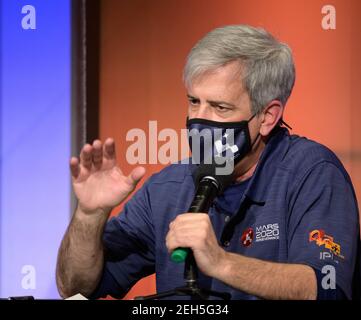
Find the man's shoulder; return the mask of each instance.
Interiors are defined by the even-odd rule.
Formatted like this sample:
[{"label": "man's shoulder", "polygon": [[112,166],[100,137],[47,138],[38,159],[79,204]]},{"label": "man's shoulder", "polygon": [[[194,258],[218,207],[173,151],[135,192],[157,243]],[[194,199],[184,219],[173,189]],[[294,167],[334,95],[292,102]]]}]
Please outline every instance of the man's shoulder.
[{"label": "man's shoulder", "polygon": [[143,190],[147,192],[150,200],[153,204],[157,202],[162,204],[162,206],[167,206],[170,204],[179,208],[181,208],[186,202],[187,204],[194,191],[194,185],[192,173],[192,166],[185,164],[175,163],[177,164],[172,164],[166,167],[157,173],[154,174],[149,178],[144,186]]},{"label": "man's shoulder", "polygon": [[183,183],[187,178],[187,181],[189,177],[192,178],[192,174],[193,166],[189,164],[184,164],[180,162],[179,162],[167,166],[160,171],[152,175],[150,179],[149,178],[149,183],[156,184],[173,183]]},{"label": "man's shoulder", "polygon": [[334,166],[344,169],[341,162],[333,151],[326,146],[320,143],[302,136],[294,135],[290,135],[289,138],[287,151],[285,153],[282,162],[289,165],[289,166],[296,167],[314,166],[320,163],[326,163],[324,162],[332,163]]},{"label": "man's shoulder", "polygon": [[335,153],[325,145],[310,139],[296,135],[290,135],[289,137],[287,150],[281,160],[281,166],[290,170],[297,176],[306,174],[316,168],[326,167],[331,169],[335,172],[339,171],[346,179],[350,178],[342,163]]}]

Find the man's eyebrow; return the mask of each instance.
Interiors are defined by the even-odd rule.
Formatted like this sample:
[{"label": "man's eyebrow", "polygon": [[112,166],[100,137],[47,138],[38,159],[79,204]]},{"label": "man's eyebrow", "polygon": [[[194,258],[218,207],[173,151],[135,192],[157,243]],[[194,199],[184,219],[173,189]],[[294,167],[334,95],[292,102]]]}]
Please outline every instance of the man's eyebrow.
[{"label": "man's eyebrow", "polygon": [[[207,100],[208,103],[212,105],[213,104],[222,105],[226,105],[231,107],[235,107],[235,105],[231,103],[223,101]],[[190,99],[194,99],[198,100],[200,99],[191,95],[187,94],[187,97]]]},{"label": "man's eyebrow", "polygon": [[191,95],[187,94],[187,98],[191,99],[195,99],[199,100],[199,99]]},{"label": "man's eyebrow", "polygon": [[231,107],[235,107],[235,105],[231,103],[223,101],[217,101],[207,100],[207,101],[210,105],[214,104],[219,105],[226,105]]}]

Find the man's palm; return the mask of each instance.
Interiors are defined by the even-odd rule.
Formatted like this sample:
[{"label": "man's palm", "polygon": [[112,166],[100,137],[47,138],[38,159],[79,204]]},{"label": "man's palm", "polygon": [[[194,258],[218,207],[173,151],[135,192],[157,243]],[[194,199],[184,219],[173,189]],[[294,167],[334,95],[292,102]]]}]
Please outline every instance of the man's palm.
[{"label": "man's palm", "polygon": [[76,158],[72,158],[70,164],[72,175],[73,185],[74,191],[79,202],[81,209],[86,212],[94,212],[100,210],[108,211],[123,201],[134,189],[137,183],[144,174],[144,168],[140,167],[134,169],[129,176],[125,176],[116,163],[114,140],[108,138],[103,145],[99,140],[95,141],[92,146],[86,144],[83,148],[80,155],[80,161]]}]

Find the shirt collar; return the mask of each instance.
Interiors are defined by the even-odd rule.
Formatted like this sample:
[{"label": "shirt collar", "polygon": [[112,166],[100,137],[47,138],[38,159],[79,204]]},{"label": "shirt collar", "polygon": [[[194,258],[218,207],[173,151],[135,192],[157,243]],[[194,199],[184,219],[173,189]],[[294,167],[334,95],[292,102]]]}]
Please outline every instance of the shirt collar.
[{"label": "shirt collar", "polygon": [[[268,186],[266,182],[270,181],[275,172],[275,168],[282,160],[285,156],[290,146],[290,135],[288,129],[283,127],[276,127],[273,131],[262,153],[257,165],[254,173],[248,182],[247,188],[244,193],[243,199],[247,197],[250,202],[261,205],[265,204],[266,192]],[[194,177],[196,171],[198,166],[191,163],[189,173]]]},{"label": "shirt collar", "polygon": [[255,203],[264,204],[266,199],[266,191],[268,187],[267,181],[270,181],[275,172],[275,168],[282,160],[286,154],[290,145],[289,132],[287,128],[279,127],[274,130],[263,151],[257,165],[254,173],[252,176],[247,188],[245,192],[245,196],[246,196]]}]

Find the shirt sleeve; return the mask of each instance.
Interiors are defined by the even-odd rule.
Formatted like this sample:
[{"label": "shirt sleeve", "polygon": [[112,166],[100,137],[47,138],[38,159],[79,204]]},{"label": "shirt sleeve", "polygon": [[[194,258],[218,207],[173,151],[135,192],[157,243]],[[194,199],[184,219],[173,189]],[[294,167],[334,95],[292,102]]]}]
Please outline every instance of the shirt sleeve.
[{"label": "shirt sleeve", "polygon": [[347,299],[344,293],[336,283],[336,288],[332,290],[324,290],[322,287],[322,283],[324,276],[318,269],[313,268],[314,271],[316,276],[317,282],[317,300],[343,300]]},{"label": "shirt sleeve", "polygon": [[288,224],[289,245],[288,250],[288,262],[306,264],[318,271],[317,275],[318,297],[338,297],[341,295],[330,293],[333,290],[341,290],[348,299],[352,299],[353,287],[353,282],[356,272],[356,262],[359,243],[359,223],[357,203],[351,182],[347,174],[331,162],[324,162],[314,166],[300,180],[296,182],[298,186],[290,202],[290,214]]},{"label": "shirt sleeve", "polygon": [[106,225],[103,237],[103,241],[105,253],[105,262],[102,277],[95,292],[91,296],[93,299],[110,295],[117,298],[123,297],[138,280],[153,273],[155,269],[154,244],[155,239],[148,194],[146,183],[128,202],[124,207],[124,210],[116,217],[111,218]]}]

